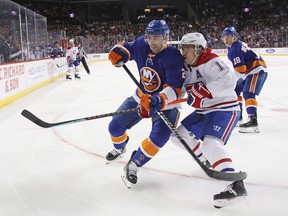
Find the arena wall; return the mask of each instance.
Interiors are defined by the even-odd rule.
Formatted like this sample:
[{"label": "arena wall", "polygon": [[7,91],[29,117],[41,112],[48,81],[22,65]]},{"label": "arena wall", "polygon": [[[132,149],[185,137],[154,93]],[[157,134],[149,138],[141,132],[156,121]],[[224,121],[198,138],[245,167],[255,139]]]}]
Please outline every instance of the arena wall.
[{"label": "arena wall", "polygon": [[[46,85],[64,76],[67,69],[67,65],[65,56],[60,58],[50,59],[37,60],[24,62],[20,62],[8,64],[0,64],[0,108]],[[255,48],[254,50],[262,56],[288,56],[288,48]],[[94,62],[100,61],[104,61],[108,60],[108,53],[102,54],[89,54],[87,60],[88,64]],[[217,50],[212,50],[220,56],[227,56],[227,49],[215,49]]]}]

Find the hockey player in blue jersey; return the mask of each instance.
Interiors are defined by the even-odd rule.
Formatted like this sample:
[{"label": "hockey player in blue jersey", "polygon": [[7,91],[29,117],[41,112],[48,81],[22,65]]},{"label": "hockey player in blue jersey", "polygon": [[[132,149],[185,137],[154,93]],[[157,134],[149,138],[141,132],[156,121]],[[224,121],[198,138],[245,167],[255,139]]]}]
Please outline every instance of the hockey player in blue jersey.
[{"label": "hockey player in blue jersey", "polygon": [[267,67],[265,61],[256,52],[249,48],[247,44],[238,39],[237,38],[237,33],[234,27],[228,27],[223,30],[222,35],[222,39],[225,44],[228,48],[228,59],[232,62],[236,76],[239,78],[237,83],[236,90],[242,111],[242,99],[241,92],[245,101],[245,105],[246,111],[248,115],[249,121],[245,123],[242,123],[242,115],[241,115],[239,127],[239,132],[246,133],[259,133],[258,123],[257,116],[257,110],[258,104],[256,98],[260,93],[265,82],[267,77]]},{"label": "hockey player in blue jersey", "polygon": [[169,32],[169,28],[167,24],[164,20],[152,20],[149,24],[145,31],[145,36],[137,38],[134,42],[119,44],[113,47],[109,54],[109,58],[114,66],[119,67],[130,60],[134,60],[138,68],[140,79],[140,85],[142,85],[146,92],[142,92],[139,88],[134,92],[133,96],[127,98],[120,106],[117,111],[119,111],[138,107],[138,112],[114,116],[112,120],[109,124],[109,130],[114,147],[114,149],[107,154],[106,158],[108,163],[120,158],[123,154],[129,138],[126,130],[131,128],[144,118],[151,117],[152,128],[148,137],[143,140],[139,148],[133,152],[129,161],[124,168],[125,174],[121,177],[128,187],[137,183],[137,172],[139,167],[141,167],[154,157],[170,138],[171,132],[167,126],[157,114],[157,111],[161,110],[172,124],[176,126],[179,116],[178,105],[169,105],[169,103],[178,99],[183,96],[182,92],[182,88],[184,80],[183,71],[183,58],[179,50],[172,46],[168,46]]}]

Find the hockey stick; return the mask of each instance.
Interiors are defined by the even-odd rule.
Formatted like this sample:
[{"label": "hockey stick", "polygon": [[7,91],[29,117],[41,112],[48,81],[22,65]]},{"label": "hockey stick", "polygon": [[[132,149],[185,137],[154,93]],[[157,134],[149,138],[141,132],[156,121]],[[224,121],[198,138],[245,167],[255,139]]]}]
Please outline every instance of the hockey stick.
[{"label": "hockey stick", "polygon": [[68,64],[67,63],[60,65],[59,66],[57,62],[56,65],[59,69],[60,68],[64,66]]},{"label": "hockey stick", "polygon": [[[214,170],[210,169],[203,164],[202,163],[190,148],[188,145],[178,132],[174,126],[165,115],[162,111],[157,111],[157,113],[171,131],[177,138],[179,140],[189,153],[199,165],[202,169],[209,177],[220,180],[227,181],[232,181],[243,180],[247,178],[247,173],[245,172],[241,172],[235,173],[237,172],[229,173],[221,172]],[[123,67],[127,73],[140,90],[144,93],[146,92],[145,90],[135,78],[131,72],[124,63]]]},{"label": "hockey stick", "polygon": [[119,111],[108,113],[98,115],[94,116],[80,118],[66,121],[54,123],[49,123],[44,121],[40,119],[29,111],[25,109],[21,112],[21,115],[25,117],[31,121],[39,126],[44,128],[48,128],[62,125],[71,124],[86,121],[102,118],[118,115],[129,113],[133,112],[137,110],[136,108],[132,108],[134,109],[130,109]]},{"label": "hockey stick", "polygon": [[[119,111],[108,113],[98,115],[94,116],[87,117],[76,119],[74,119],[62,122],[53,123],[49,123],[42,120],[29,111],[25,109],[21,112],[21,115],[25,117],[39,126],[44,128],[48,128],[62,125],[67,124],[71,124],[85,121],[97,119],[107,117],[124,114],[133,112],[137,110],[137,108],[132,108],[134,109],[130,109]],[[185,102],[188,100],[186,99],[180,99],[178,100],[173,101],[168,105],[175,104]]]},{"label": "hockey stick", "polygon": [[[85,121],[97,119],[107,117],[124,114],[133,112],[137,110],[137,108],[132,108],[134,109],[130,109],[119,111],[93,116],[70,120],[62,122],[53,123],[49,123],[42,120],[29,111],[25,109],[21,112],[21,115],[25,117],[39,126],[44,128],[48,128],[52,127],[59,126],[67,124],[71,124]],[[178,100],[172,101],[172,102],[168,104],[174,104],[181,103],[187,101],[187,99],[180,99]]]}]

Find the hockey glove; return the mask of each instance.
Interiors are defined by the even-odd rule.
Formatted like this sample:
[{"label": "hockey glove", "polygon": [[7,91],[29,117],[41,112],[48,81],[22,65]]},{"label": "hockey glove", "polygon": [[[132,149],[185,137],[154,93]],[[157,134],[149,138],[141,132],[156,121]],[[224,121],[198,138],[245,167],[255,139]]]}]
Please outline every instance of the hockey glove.
[{"label": "hockey glove", "polygon": [[188,100],[187,101],[188,105],[190,105],[195,108],[202,108],[204,99],[207,98],[211,99],[212,98],[213,98],[211,93],[203,83],[194,83],[196,84],[185,86],[188,96]]},{"label": "hockey glove", "polygon": [[72,67],[73,65],[73,61],[69,55],[67,58],[67,61],[68,67]]},{"label": "hockey glove", "polygon": [[140,105],[148,112],[150,116],[154,115],[157,111],[159,111],[163,109],[167,106],[167,99],[165,95],[163,94],[156,95],[152,96],[148,94],[145,94],[141,96],[140,101]]},{"label": "hockey glove", "polygon": [[130,53],[124,46],[120,45],[115,45],[110,51],[108,57],[111,62],[114,66],[119,67],[123,66],[130,58]]},{"label": "hockey glove", "polygon": [[137,110],[140,117],[141,116],[143,118],[150,118],[151,116],[147,110],[142,106],[140,104],[137,106]]}]

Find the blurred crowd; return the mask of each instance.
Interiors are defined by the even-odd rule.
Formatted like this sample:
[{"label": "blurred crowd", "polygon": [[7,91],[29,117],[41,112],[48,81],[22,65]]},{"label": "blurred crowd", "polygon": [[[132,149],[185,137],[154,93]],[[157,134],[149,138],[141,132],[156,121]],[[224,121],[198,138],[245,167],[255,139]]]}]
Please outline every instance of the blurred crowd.
[{"label": "blurred crowd", "polygon": [[233,26],[237,29],[240,39],[248,43],[250,47],[288,47],[288,8],[287,1],[261,1],[251,2],[245,5],[239,1],[239,4],[235,4],[231,5],[231,1],[220,1],[222,0],[206,1],[197,0],[190,3],[194,16],[188,20],[187,18],[178,14],[168,14],[150,15],[146,14],[130,19],[130,21],[120,20],[116,17],[114,21],[112,13],[110,17],[106,14],[106,20],[95,21],[89,24],[58,24],[56,23],[49,25],[49,31],[65,29],[68,38],[76,35],[80,35],[92,41],[93,45],[88,52],[108,52],[113,45],[120,41],[132,41],[137,37],[144,34],[145,27],[153,19],[165,19],[170,27],[171,31],[169,39],[177,41],[187,32],[198,31],[204,35],[208,41],[208,46],[212,48],[226,48],[221,39],[221,33],[224,28],[228,26]]},{"label": "blurred crowd", "polygon": [[[64,35],[66,39],[81,37],[85,39],[88,43],[82,45],[87,53],[107,53],[118,41],[132,41],[139,36],[144,34],[144,31],[148,23],[153,19],[165,19],[170,27],[170,40],[178,42],[185,33],[196,31],[201,32],[206,38],[208,42],[208,46],[212,48],[226,48],[221,39],[221,33],[224,28],[228,26],[234,26],[239,34],[239,38],[245,42],[251,47],[288,47],[288,4],[287,0],[232,1],[214,0],[215,1],[203,0],[191,0],[188,4],[192,11],[190,16],[174,13],[167,13],[151,14],[147,13],[139,14],[135,17],[129,17],[129,21],[123,18],[120,8],[119,3],[111,2],[102,3],[96,12],[91,7],[92,12],[86,16],[89,17],[88,22],[84,22],[73,16],[80,12],[68,4],[54,4],[48,5],[27,3],[25,5],[26,0],[22,5],[46,17],[47,16],[49,41],[47,45],[43,44],[43,57],[47,56],[47,49],[53,50],[53,46],[57,41],[61,46],[61,39]],[[6,40],[0,38],[0,48],[8,46],[1,42]],[[1,32],[5,32],[5,24],[0,27]],[[76,13],[71,13],[72,10]]]}]

